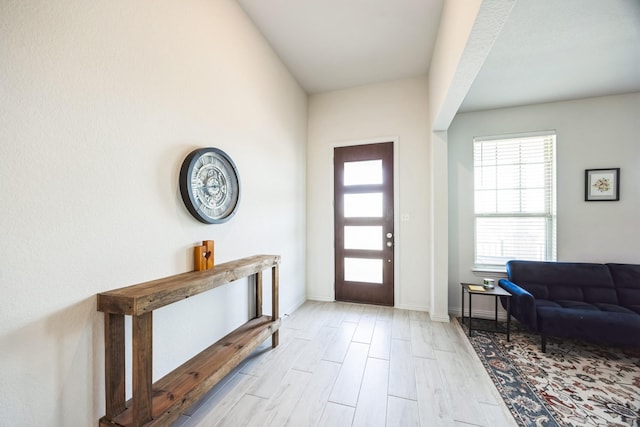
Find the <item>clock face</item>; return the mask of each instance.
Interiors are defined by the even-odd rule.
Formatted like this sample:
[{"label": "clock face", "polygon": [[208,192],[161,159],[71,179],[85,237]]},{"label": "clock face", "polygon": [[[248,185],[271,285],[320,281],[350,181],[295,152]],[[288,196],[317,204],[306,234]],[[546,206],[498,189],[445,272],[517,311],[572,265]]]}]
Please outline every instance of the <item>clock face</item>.
[{"label": "clock face", "polygon": [[238,207],[240,192],[240,185],[237,170],[231,158],[224,151],[214,148],[204,148],[193,151],[185,159],[180,170],[180,191],[186,207],[195,218],[202,222],[210,224],[228,221],[235,213]]}]

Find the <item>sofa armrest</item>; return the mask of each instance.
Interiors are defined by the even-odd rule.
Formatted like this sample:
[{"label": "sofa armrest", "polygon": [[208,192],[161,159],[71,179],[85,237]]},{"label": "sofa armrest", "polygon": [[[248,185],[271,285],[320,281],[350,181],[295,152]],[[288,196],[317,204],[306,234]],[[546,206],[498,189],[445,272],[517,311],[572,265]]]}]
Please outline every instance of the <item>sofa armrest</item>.
[{"label": "sofa armrest", "polygon": [[499,284],[500,286],[512,295],[510,303],[511,309],[511,315],[528,328],[533,331],[537,331],[537,321],[535,299],[531,293],[512,282],[506,279],[500,279]]}]

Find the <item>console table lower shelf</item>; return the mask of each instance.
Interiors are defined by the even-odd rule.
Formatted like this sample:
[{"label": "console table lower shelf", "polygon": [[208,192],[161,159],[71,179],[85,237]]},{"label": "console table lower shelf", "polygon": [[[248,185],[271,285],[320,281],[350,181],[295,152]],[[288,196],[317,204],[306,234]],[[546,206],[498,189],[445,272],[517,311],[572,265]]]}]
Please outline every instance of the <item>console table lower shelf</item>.
[{"label": "console table lower shelf", "polygon": [[[153,420],[144,426],[155,426],[166,425],[167,419],[173,419],[175,414],[179,414],[194,403],[238,365],[255,349],[278,330],[281,324],[281,319],[273,321],[270,316],[262,316],[251,320],[232,332],[162,378],[152,385],[152,406],[151,411]],[[128,400],[126,410],[109,421],[104,417],[100,419],[100,426],[108,427],[120,426],[125,427],[134,426],[132,406],[132,401]]]}]

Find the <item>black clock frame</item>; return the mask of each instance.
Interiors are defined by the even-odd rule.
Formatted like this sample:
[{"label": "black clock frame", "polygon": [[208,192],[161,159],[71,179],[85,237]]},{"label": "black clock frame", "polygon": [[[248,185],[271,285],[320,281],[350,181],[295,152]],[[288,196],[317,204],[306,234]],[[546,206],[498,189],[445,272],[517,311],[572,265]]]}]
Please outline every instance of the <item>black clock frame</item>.
[{"label": "black clock frame", "polygon": [[[206,224],[217,224],[226,222],[234,216],[240,203],[241,187],[239,174],[236,166],[232,159],[223,151],[217,148],[211,147],[197,149],[188,154],[182,164],[179,177],[179,184],[181,196],[186,208],[193,217],[199,221]],[[191,183],[191,175],[196,162],[202,155],[210,152],[214,153],[230,165],[237,182],[237,197],[233,208],[226,216],[219,218],[212,218],[202,213],[197,206],[197,202],[193,196],[193,191]]]}]

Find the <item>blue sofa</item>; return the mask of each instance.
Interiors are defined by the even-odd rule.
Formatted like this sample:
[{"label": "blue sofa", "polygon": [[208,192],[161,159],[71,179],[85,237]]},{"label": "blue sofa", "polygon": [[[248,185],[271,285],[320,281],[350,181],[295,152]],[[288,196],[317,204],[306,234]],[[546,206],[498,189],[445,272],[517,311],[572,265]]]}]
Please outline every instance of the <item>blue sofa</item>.
[{"label": "blue sofa", "polygon": [[546,352],[546,337],[572,338],[612,346],[640,348],[640,265],[552,262],[518,261],[512,260],[507,263],[508,279],[500,279],[499,285],[512,294],[511,301],[511,315],[529,330],[541,334],[541,351]]}]

